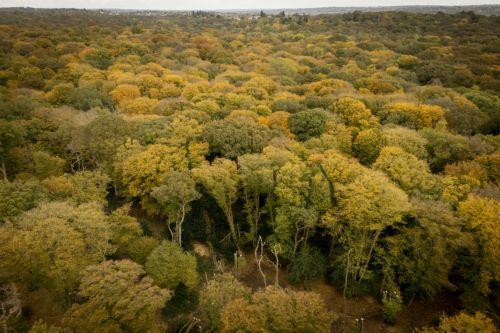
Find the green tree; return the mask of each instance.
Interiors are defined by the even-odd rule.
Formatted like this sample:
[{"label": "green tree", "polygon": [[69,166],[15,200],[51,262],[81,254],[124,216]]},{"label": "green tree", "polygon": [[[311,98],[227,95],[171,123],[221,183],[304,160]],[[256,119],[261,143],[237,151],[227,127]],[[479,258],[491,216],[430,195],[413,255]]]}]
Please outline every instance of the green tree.
[{"label": "green tree", "polygon": [[193,175],[195,180],[203,185],[205,189],[216,201],[218,205],[224,213],[235,245],[238,246],[239,242],[239,232],[234,220],[233,209],[232,207],[238,197],[237,193],[239,180],[236,163],[227,159],[217,159],[209,165],[204,165],[198,168],[193,169]]},{"label": "green tree", "polygon": [[[238,158],[239,174],[243,191],[243,196],[245,203],[245,208],[247,215],[247,219],[250,225],[249,237],[255,245],[259,229],[259,222],[265,210],[272,218],[274,215],[274,208],[276,199],[274,193],[278,172],[287,162],[298,160],[297,156],[286,150],[271,146],[264,148],[263,154],[246,154]],[[261,207],[261,196],[266,196],[266,202],[265,207]]]},{"label": "green tree", "polygon": [[500,98],[492,93],[484,91],[473,90],[469,90],[463,95],[468,99],[478,106],[481,111],[488,115],[489,119],[483,126],[483,133],[496,133],[500,132]]},{"label": "green tree", "polygon": [[17,180],[12,182],[6,181],[0,181],[0,197],[3,198],[0,202],[0,222],[5,222],[10,219],[12,219],[22,213],[36,207],[40,202],[46,199],[46,197],[40,184],[38,181],[23,181]]},{"label": "green tree", "polygon": [[320,109],[313,109],[311,110],[302,111],[292,115],[288,119],[288,126],[291,132],[296,135],[299,140],[305,141],[311,138],[320,136],[325,130],[328,117],[326,112]]},{"label": "green tree", "polygon": [[101,81],[88,81],[90,82],[81,83],[76,89],[74,94],[73,105],[77,109],[86,111],[95,108],[104,108],[114,110],[114,104],[112,99],[106,91],[104,86]]},{"label": "green tree", "polygon": [[163,241],[160,245],[151,252],[146,261],[145,268],[146,271],[159,286],[173,290],[180,284],[182,284],[191,289],[197,286],[198,280],[197,265],[195,257],[192,255],[183,251],[181,247],[176,242]]},{"label": "green tree", "polygon": [[135,217],[130,216],[131,204],[129,203],[115,210],[109,215],[107,217],[107,222],[109,225],[111,232],[111,244],[115,247],[118,254],[125,254],[129,245],[132,241],[141,237],[143,233],[141,226]]},{"label": "green tree", "polygon": [[268,195],[274,190],[274,173],[269,161],[268,157],[262,154],[246,154],[238,157],[238,163],[240,170],[240,177],[243,190],[243,194],[245,202],[245,208],[247,215],[247,219],[250,225],[249,238],[252,242],[255,242],[258,232],[261,215],[261,195]]},{"label": "green tree", "polygon": [[395,285],[404,288],[405,294],[408,298],[421,297],[431,297],[437,294],[443,288],[454,288],[448,277],[450,272],[456,261],[459,247],[468,243],[467,238],[460,232],[461,224],[448,205],[435,201],[413,201],[409,213],[405,218],[405,223],[395,225],[393,233],[381,241],[382,246],[376,249],[376,257],[382,268],[383,277],[382,286],[385,290],[393,290]]},{"label": "green tree", "polygon": [[379,154],[382,147],[383,141],[382,133],[379,129],[375,128],[371,128],[366,130],[360,131],[354,140],[352,145],[352,149],[355,156],[359,159],[361,163],[369,165],[374,162],[377,158]]},{"label": "green tree", "polygon": [[71,150],[76,157],[74,157],[90,167],[96,166],[103,169],[106,173],[110,172],[111,165],[117,151],[118,147],[123,146],[131,135],[131,125],[121,117],[115,114],[108,112],[100,114],[90,122],[72,133],[72,139],[69,145]]},{"label": "green tree", "polygon": [[384,126],[382,130],[384,146],[397,146],[420,159],[425,160],[427,159],[427,152],[426,150],[427,140],[424,138],[417,132],[413,130],[402,127],[392,127]]},{"label": "green tree", "polygon": [[207,125],[204,132],[204,136],[209,145],[210,152],[234,159],[239,156],[248,153],[260,153],[271,138],[271,132],[267,127],[247,119],[237,118],[234,119],[215,121]]},{"label": "green tree", "polygon": [[153,189],[151,195],[160,205],[168,218],[168,224],[175,223],[175,238],[172,232],[172,237],[181,247],[182,243],[182,225],[185,219],[186,215],[190,208],[190,203],[195,200],[199,199],[201,196],[196,189],[196,183],[189,173],[185,171],[174,171],[166,174],[162,185]]},{"label": "green tree", "polygon": [[452,134],[446,131],[426,128],[419,132],[427,141],[426,147],[428,154],[428,161],[432,171],[437,172],[442,171],[445,165],[454,163],[466,159],[470,158],[472,154],[468,146],[468,143],[466,138],[462,136]]},{"label": "green tree", "polygon": [[18,123],[12,122],[7,121],[3,119],[0,119],[0,169],[2,173],[4,180],[8,180],[7,166],[12,162],[11,150],[16,147],[22,145],[25,139],[26,133],[26,129]]},{"label": "green tree", "polygon": [[60,157],[54,156],[48,153],[40,151],[37,151],[32,154],[33,173],[39,178],[42,179],[52,176],[58,176],[63,174],[66,161]]},{"label": "green tree", "polygon": [[317,248],[306,246],[304,246],[292,260],[289,275],[289,280],[294,283],[303,282],[306,286],[312,281],[323,277],[326,272],[327,262],[326,264],[326,259]]},{"label": "green tree", "polygon": [[[276,184],[275,191],[277,208],[275,218],[270,222],[273,229],[273,234],[270,239],[272,243],[278,243],[281,247],[281,255],[290,258],[295,256],[300,246],[305,246],[317,226],[319,214],[318,211],[321,205],[321,201],[326,197],[328,198],[328,188],[320,187],[327,184],[323,182],[318,182],[317,176],[313,176],[311,171],[304,162],[287,162],[278,172],[276,176]],[[316,188],[319,188],[319,193],[315,193]]]},{"label": "green tree", "polygon": [[142,237],[135,238],[128,242],[123,251],[123,255],[142,265],[145,265],[147,258],[155,248],[157,248],[160,242],[158,239],[148,236],[140,236]]},{"label": "green tree", "polygon": [[54,105],[65,105],[69,106],[74,104],[75,90],[75,86],[71,83],[59,83],[52,88],[47,94],[46,97],[49,102]]},{"label": "green tree", "polygon": [[43,88],[45,84],[43,76],[41,70],[34,66],[29,67],[24,67],[20,69],[18,77],[21,86],[29,88],[38,89]]},{"label": "green tree", "polygon": [[91,64],[93,66],[99,69],[105,69],[109,67],[112,63],[112,57],[109,51],[105,48],[98,48],[98,49],[88,53],[84,56],[84,60]]}]

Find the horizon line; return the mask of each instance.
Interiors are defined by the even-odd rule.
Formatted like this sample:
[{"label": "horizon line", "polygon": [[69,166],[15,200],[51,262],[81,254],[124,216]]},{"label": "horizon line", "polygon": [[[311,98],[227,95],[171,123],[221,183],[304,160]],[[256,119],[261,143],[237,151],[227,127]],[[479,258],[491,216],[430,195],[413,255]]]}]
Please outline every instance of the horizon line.
[{"label": "horizon line", "polygon": [[130,8],[108,7],[48,7],[26,6],[2,6],[0,9],[43,9],[50,10],[65,9],[88,10],[116,10],[139,11],[210,11],[214,12],[221,11],[256,11],[273,10],[271,11],[280,10],[323,9],[334,8],[338,9],[363,8],[395,8],[399,7],[403,8],[422,7],[471,7],[492,6],[496,6],[500,7],[500,4],[492,3],[485,3],[483,4],[470,4],[452,5],[448,4],[416,5],[381,5],[365,6],[361,5],[343,6],[331,6],[309,7],[271,7],[267,8],[263,7],[248,8],[208,8],[174,9],[148,8]]}]

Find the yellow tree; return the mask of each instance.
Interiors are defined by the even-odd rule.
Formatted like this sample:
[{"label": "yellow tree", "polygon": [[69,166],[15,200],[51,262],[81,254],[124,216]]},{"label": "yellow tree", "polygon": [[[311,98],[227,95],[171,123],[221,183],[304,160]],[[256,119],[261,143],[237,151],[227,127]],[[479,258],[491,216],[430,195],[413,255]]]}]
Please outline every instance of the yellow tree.
[{"label": "yellow tree", "polygon": [[113,90],[110,93],[111,96],[117,104],[122,105],[124,102],[133,100],[141,96],[140,90],[139,89],[136,85],[128,84],[120,84]]},{"label": "yellow tree", "polygon": [[467,229],[472,233],[474,240],[473,244],[470,250],[474,260],[474,268],[467,275],[472,281],[471,290],[465,292],[474,293],[484,296],[489,295],[491,291],[490,286],[492,281],[497,281],[500,277],[500,253],[498,250],[500,247],[500,226],[498,222],[498,216],[500,216],[500,202],[494,199],[486,198],[470,195],[467,200],[459,204],[458,209],[459,215],[465,219]]},{"label": "yellow tree", "polygon": [[123,108],[126,113],[133,114],[154,114],[158,105],[158,100],[146,97],[139,97],[133,100],[129,101],[124,104]]},{"label": "yellow tree", "polygon": [[329,184],[332,206],[322,217],[322,224],[334,238],[345,248],[341,258],[344,267],[345,281],[344,289],[346,289],[349,275],[357,283],[369,277],[369,264],[381,233],[385,228],[399,221],[409,207],[408,200],[406,194],[387,179],[382,173],[365,168],[353,159],[349,159],[334,151],[327,151],[322,155],[311,156],[310,159],[321,172],[325,180]]},{"label": "yellow tree", "polygon": [[251,298],[239,298],[230,302],[225,306],[221,316],[223,327],[221,332],[272,332],[297,332],[310,333],[331,332],[332,314],[328,312],[319,294],[308,292],[298,292],[277,287],[268,287],[267,289],[256,292]]},{"label": "yellow tree", "polygon": [[33,287],[37,289],[46,288],[63,301],[76,288],[80,272],[85,267],[103,260],[114,250],[110,242],[112,231],[104,213],[98,204],[83,204],[79,206],[65,202],[52,202],[39,205],[38,207],[23,214],[16,220],[14,225],[3,225],[0,232],[4,236],[0,258],[0,270],[11,279]]},{"label": "yellow tree", "polygon": [[204,126],[195,119],[189,118],[181,114],[182,115],[175,115],[171,121],[167,126],[165,132],[167,136],[158,139],[158,143],[163,143],[173,147],[177,147],[183,150],[190,169],[200,165],[205,159],[205,157],[208,153],[208,143],[202,140],[202,135]]},{"label": "yellow tree", "polygon": [[436,328],[425,328],[416,332],[423,333],[471,333],[475,332],[480,333],[493,333],[497,331],[492,320],[479,311],[472,315],[462,312],[454,316],[449,317],[443,316],[440,320],[439,326]]},{"label": "yellow tree", "polygon": [[346,126],[351,127],[355,127],[360,130],[364,130],[369,128],[376,127],[379,123],[377,118],[373,116],[371,110],[366,107],[364,103],[356,99],[349,97],[339,98],[333,105],[332,108],[333,113],[338,114],[341,120]]},{"label": "yellow tree", "polygon": [[383,229],[401,220],[402,215],[409,207],[407,197],[404,192],[395,186],[381,173],[366,170],[363,174],[347,185],[338,186],[337,197],[337,207],[327,213],[324,218],[325,226],[334,234],[340,231],[339,240],[347,246],[346,258],[346,274],[352,274],[353,281],[362,281],[368,273],[368,266],[372,258],[373,251]]},{"label": "yellow tree", "polygon": [[444,122],[444,111],[440,106],[421,104],[422,105],[406,102],[401,102],[397,103],[393,103],[389,104],[382,109],[379,115],[384,123],[392,123],[415,129],[420,129],[426,127],[433,128],[438,124]]},{"label": "yellow tree", "polygon": [[382,147],[383,139],[381,132],[378,128],[371,128],[364,130],[360,131],[354,140],[352,145],[352,149],[355,155],[360,161],[362,163],[366,165],[373,163],[378,156]]},{"label": "yellow tree", "polygon": [[171,292],[154,285],[153,280],[147,276],[141,265],[129,260],[122,260],[118,261],[106,261],[100,264],[89,266],[81,272],[81,280],[78,294],[82,302],[73,305],[67,312],[63,322],[76,331],[81,332],[121,332],[125,331],[142,332],[161,332],[165,330],[164,325],[159,321],[157,316],[158,312],[171,297]]},{"label": "yellow tree", "polygon": [[188,166],[188,162],[182,149],[159,144],[150,145],[144,150],[131,155],[123,162],[122,169],[122,180],[128,191],[129,195],[140,198],[143,206],[147,209],[154,212],[158,211],[158,206],[151,200],[150,195],[152,189],[161,185],[166,174],[171,171],[178,171],[187,170]]},{"label": "yellow tree", "polygon": [[431,174],[428,165],[425,161],[419,159],[413,155],[406,152],[401,148],[388,146],[382,149],[379,156],[373,165],[373,168],[384,172],[397,184],[410,195],[417,195],[431,197],[439,197],[441,190],[441,180],[438,176]]}]

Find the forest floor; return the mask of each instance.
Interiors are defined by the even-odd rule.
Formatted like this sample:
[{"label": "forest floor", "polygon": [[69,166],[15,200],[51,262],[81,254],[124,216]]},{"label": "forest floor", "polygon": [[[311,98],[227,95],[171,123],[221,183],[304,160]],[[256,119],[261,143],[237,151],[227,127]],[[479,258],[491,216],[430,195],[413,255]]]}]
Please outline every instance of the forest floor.
[{"label": "forest floor", "polygon": [[[391,333],[399,333],[414,332],[415,328],[434,324],[444,314],[455,313],[460,307],[460,303],[456,296],[450,293],[445,293],[438,295],[432,300],[413,300],[400,314],[394,325],[388,325],[383,320],[381,303],[370,296],[343,297],[342,290],[333,285],[320,280],[308,284],[307,291],[317,292],[323,299],[326,305],[335,315],[334,327],[336,332]],[[263,279],[252,253],[246,256],[247,268],[237,277],[244,283],[255,290],[264,287]],[[290,284],[285,270],[279,269],[279,286],[299,290],[304,290],[303,286]],[[275,283],[275,269],[269,261],[261,265],[269,285]],[[360,323],[363,317],[363,324]]]}]

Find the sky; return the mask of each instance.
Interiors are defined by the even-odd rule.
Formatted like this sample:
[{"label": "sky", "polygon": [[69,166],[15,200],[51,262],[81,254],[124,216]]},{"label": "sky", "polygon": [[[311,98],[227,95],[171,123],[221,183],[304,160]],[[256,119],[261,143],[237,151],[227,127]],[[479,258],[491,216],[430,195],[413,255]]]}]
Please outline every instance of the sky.
[{"label": "sky", "polygon": [[255,9],[288,8],[310,8],[321,7],[384,6],[413,5],[468,5],[491,4],[500,4],[500,0],[230,0],[150,0],[143,0],[139,1],[135,0],[0,0],[0,7],[24,7],[47,8],[106,8],[139,9],[182,10],[204,10],[227,9]]}]

